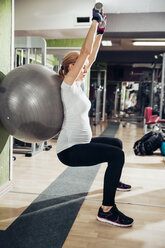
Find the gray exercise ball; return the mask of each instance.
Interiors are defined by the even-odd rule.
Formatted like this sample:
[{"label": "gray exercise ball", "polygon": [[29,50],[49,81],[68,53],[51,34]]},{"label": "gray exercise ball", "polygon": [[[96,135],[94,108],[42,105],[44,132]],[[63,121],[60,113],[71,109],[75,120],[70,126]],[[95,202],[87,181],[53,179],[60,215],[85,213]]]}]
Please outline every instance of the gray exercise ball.
[{"label": "gray exercise ball", "polygon": [[18,139],[25,142],[32,143],[37,143],[48,140],[57,135],[61,128],[63,120],[63,106],[62,106],[60,90],[61,80],[57,74],[46,67],[41,65],[33,65],[29,64],[18,67],[7,74],[0,84],[0,120],[7,131],[12,135]]}]

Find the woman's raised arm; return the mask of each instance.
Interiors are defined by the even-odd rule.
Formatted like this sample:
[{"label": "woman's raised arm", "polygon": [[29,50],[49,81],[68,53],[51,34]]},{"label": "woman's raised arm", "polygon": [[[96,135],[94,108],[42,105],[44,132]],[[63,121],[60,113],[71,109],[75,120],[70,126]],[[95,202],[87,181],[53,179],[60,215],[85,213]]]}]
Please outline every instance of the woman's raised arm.
[{"label": "woman's raised arm", "polygon": [[104,17],[104,22],[100,25],[99,23],[97,30],[97,35],[94,43],[92,52],[89,57],[89,64],[87,69],[89,69],[92,65],[96,59],[100,46],[104,31],[105,31],[106,25],[106,15],[105,17],[104,13],[102,13],[103,19]]},{"label": "woman's raised arm", "polygon": [[92,53],[94,44],[96,37],[98,25],[99,22],[103,21],[103,19],[102,15],[94,10],[93,11],[93,16],[91,25],[84,42],[80,52],[80,54],[76,62],[72,68],[67,74],[65,77],[65,83],[72,85],[75,80],[77,79],[83,67],[86,60]]}]

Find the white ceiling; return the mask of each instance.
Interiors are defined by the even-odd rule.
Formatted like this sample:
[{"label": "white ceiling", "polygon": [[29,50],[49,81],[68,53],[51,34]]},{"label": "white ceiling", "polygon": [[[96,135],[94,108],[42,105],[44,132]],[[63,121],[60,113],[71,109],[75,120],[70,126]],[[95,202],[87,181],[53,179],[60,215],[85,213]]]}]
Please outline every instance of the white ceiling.
[{"label": "white ceiling", "polygon": [[[65,0],[61,1],[57,0],[51,0],[47,1],[43,0],[31,0],[25,1],[19,0],[15,0],[15,32],[16,36],[40,36],[46,39],[55,39],[78,38],[84,38],[90,26],[76,26],[74,19],[76,16],[90,16],[92,7],[94,6],[95,0]],[[112,40],[121,45],[107,48],[101,47],[101,50],[114,50],[118,51],[143,50],[149,50],[150,48],[143,47],[137,48],[133,47],[131,40],[127,37],[123,38],[118,36],[112,39],[112,33],[119,34],[119,35],[125,32],[134,32],[139,33],[141,32],[145,34],[149,31],[153,33],[156,31],[163,32],[164,34],[163,38],[165,39],[165,30],[164,26],[165,12],[165,0],[100,0],[104,6],[104,12],[107,13],[110,21],[110,30],[107,29],[104,36],[104,39],[111,37]],[[152,17],[148,18],[149,13],[153,13],[154,21]],[[60,51],[55,51],[51,50],[50,53],[60,53]],[[161,48],[152,47],[153,50],[157,50]],[[129,19],[129,14],[132,15],[132,19]],[[129,38],[137,38],[139,37],[133,36]],[[163,22],[160,16],[163,16]],[[139,18],[139,16],[143,16],[143,18]],[[140,29],[144,26],[144,29]],[[157,38],[162,38],[161,36]],[[164,46],[161,50],[165,48]],[[127,27],[127,29],[123,28]]]},{"label": "white ceiling", "polygon": [[[80,27],[74,25],[76,15],[79,16],[87,16],[91,15],[91,9],[95,2],[98,2],[98,0],[65,0],[61,1],[57,0],[51,0],[47,1],[43,0],[31,0],[25,1],[19,0],[15,0],[15,25],[16,35],[34,35],[38,36],[39,35],[46,39],[73,38],[84,38],[86,34],[89,27]],[[165,0],[100,0],[104,6],[104,12],[108,14],[110,19],[112,18],[113,14],[129,13],[156,13],[165,12]],[[115,24],[114,22],[112,28],[113,28]]]},{"label": "white ceiling", "polygon": [[99,2],[102,2],[104,6],[104,11],[107,13],[144,13],[161,12],[165,12],[165,0],[102,0]]}]

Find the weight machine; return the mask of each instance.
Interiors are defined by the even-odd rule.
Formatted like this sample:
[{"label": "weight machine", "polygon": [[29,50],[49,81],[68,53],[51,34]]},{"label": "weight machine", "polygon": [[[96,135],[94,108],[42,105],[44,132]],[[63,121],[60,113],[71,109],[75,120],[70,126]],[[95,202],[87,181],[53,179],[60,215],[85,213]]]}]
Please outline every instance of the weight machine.
[{"label": "weight machine", "polygon": [[144,122],[144,132],[146,133],[148,132],[148,128],[151,130],[158,131],[163,135],[161,136],[165,137],[165,105],[164,107],[165,99],[165,53],[161,55],[162,57],[162,63],[161,78],[161,82],[159,82],[156,80],[155,79],[155,70],[153,70],[153,75],[152,86],[150,107],[149,107],[145,109]]},{"label": "weight machine", "polygon": [[105,119],[105,114],[106,96],[106,70],[91,70],[90,83],[90,94],[89,98],[91,102],[91,107],[90,114],[89,114],[93,121],[93,125],[97,125],[99,122],[100,121],[104,121]]}]

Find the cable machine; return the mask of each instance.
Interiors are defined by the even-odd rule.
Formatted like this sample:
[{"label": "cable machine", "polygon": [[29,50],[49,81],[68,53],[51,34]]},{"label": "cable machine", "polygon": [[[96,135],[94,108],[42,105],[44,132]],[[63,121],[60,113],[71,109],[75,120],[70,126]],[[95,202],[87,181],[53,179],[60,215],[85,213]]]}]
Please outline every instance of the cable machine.
[{"label": "cable machine", "polygon": [[165,53],[163,54],[162,65],[162,71],[161,86],[161,90],[160,105],[160,118],[165,118],[165,108],[164,104],[165,96]]},{"label": "cable machine", "polygon": [[99,121],[104,121],[105,117],[105,113],[106,95],[106,70],[91,70],[90,85],[90,95],[89,100],[90,98],[91,104],[90,117],[93,117],[93,124],[96,125],[97,125]]}]

